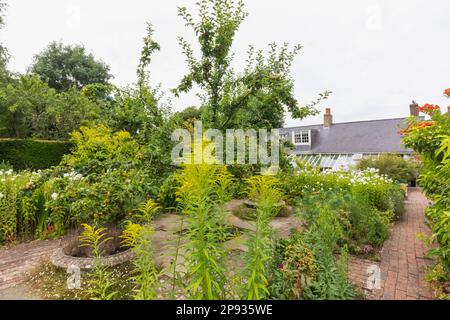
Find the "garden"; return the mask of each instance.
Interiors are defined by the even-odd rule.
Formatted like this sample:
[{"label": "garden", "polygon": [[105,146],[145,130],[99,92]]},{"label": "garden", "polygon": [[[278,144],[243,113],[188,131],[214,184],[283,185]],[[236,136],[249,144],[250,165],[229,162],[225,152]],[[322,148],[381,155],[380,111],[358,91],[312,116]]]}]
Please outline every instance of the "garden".
[{"label": "garden", "polygon": [[[44,299],[153,300],[157,299],[328,300],[365,299],[367,293],[349,279],[349,260],[351,256],[376,262],[395,222],[405,215],[406,183],[416,178],[420,170],[419,183],[432,203],[426,212],[432,232],[426,243],[438,245],[429,253],[438,259],[428,278],[440,287],[440,298],[449,298],[444,288],[448,285],[450,269],[450,117],[429,104],[420,109],[431,119],[411,118],[403,132],[405,144],[420,154],[420,164],[389,155],[362,161],[359,166],[347,171],[322,170],[289,157],[290,143],[282,144],[279,171],[274,174],[261,174],[261,165],[245,164],[224,165],[206,162],[177,165],[171,162],[172,132],[179,127],[192,132],[194,121],[201,121],[205,127],[224,131],[229,128],[277,129],[283,126],[285,109],[297,120],[318,113],[317,105],[332,93],[325,91],[315,101],[304,104],[295,99],[291,65],[302,46],[270,44],[267,52],[249,47],[247,64],[243,70],[233,70],[231,47],[237,31],[247,16],[243,3],[229,0],[200,0],[195,15],[182,6],[177,12],[199,41],[193,45],[181,37],[179,41],[188,65],[188,73],[171,92],[176,96],[191,92],[195,86],[201,89],[202,105],[174,113],[159,87],[151,85],[149,68],[152,55],[161,49],[153,36],[153,26],[148,25],[138,66],[136,83],[125,87],[111,85],[108,66],[85,52],[83,47],[51,43],[43,53],[37,54],[28,74],[15,74],[7,70],[8,52],[1,46],[0,83],[0,247],[8,248],[16,244],[39,239],[60,240],[63,245],[50,260],[36,269],[29,277],[30,286]],[[67,56],[81,60],[84,72],[67,74],[59,72],[56,61]],[[204,137],[192,149],[206,150],[211,141]],[[1,14],[6,8],[0,3]]]}]

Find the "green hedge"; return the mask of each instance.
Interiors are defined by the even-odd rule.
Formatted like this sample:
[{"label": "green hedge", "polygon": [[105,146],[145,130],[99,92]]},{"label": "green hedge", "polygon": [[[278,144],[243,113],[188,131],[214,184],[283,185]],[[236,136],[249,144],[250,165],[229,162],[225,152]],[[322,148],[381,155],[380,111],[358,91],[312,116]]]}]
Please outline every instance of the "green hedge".
[{"label": "green hedge", "polygon": [[71,142],[59,141],[31,140],[32,139],[0,139],[0,162],[8,162],[15,170],[32,169],[36,170],[49,168],[52,166],[58,165],[65,154],[69,153],[72,146]]}]

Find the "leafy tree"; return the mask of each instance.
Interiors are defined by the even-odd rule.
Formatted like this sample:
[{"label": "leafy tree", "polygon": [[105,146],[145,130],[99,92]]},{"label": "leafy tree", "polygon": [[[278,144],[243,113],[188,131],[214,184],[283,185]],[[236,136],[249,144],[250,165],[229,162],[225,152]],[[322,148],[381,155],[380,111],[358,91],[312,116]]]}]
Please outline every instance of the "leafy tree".
[{"label": "leafy tree", "polygon": [[202,111],[199,109],[193,106],[185,108],[183,111],[176,112],[172,115],[171,120],[178,127],[183,127],[187,129],[193,128],[194,122],[200,120]]},{"label": "leafy tree", "polygon": [[90,100],[77,90],[73,88],[65,92],[58,93],[44,82],[36,75],[24,75],[15,81],[6,85],[4,89],[0,93],[0,135],[9,137],[22,138],[32,137],[44,139],[64,139],[68,138],[69,133],[76,129],[81,125],[86,124],[99,118],[100,110],[99,106]]},{"label": "leafy tree", "polygon": [[189,73],[183,77],[178,87],[173,90],[176,96],[183,92],[189,92],[195,84],[204,92],[201,96],[203,105],[202,118],[206,126],[222,129],[233,127],[282,127],[284,120],[284,110],[288,110],[294,118],[303,118],[318,111],[313,107],[323,99],[328,98],[329,92],[323,92],[317,101],[305,106],[300,106],[293,93],[294,87],[290,72],[293,60],[301,47],[297,46],[290,51],[287,44],[279,47],[275,44],[270,45],[269,55],[266,59],[261,51],[255,51],[253,47],[249,49],[246,69],[241,73],[236,73],[231,66],[233,59],[231,48],[235,35],[248,14],[244,10],[243,1],[223,0],[201,0],[197,3],[199,19],[195,20],[185,7],[180,7],[178,13],[185,22],[186,26],[192,28],[196,35],[199,43],[201,53],[199,58],[195,57],[191,44],[180,36],[179,41],[189,66]]},{"label": "leafy tree", "polygon": [[151,24],[148,24],[145,37],[143,39],[143,46],[140,59],[137,70],[137,85],[114,90],[113,100],[108,111],[108,122],[110,127],[116,130],[125,130],[131,133],[139,142],[143,147],[144,156],[148,171],[153,173],[154,176],[161,180],[165,179],[170,172],[171,164],[171,151],[173,144],[171,140],[171,134],[173,131],[173,123],[170,119],[170,105],[164,103],[159,87],[154,88],[150,84],[150,73],[147,68],[151,62],[151,58],[152,54],[159,50],[160,46],[153,38],[154,31]]},{"label": "leafy tree", "polygon": [[137,70],[137,85],[115,90],[114,101],[110,120],[112,127],[127,131],[133,134],[138,135],[146,141],[155,131],[159,132],[161,127],[166,121],[170,113],[169,107],[160,103],[160,97],[159,88],[152,88],[150,84],[150,74],[147,69],[151,61],[152,54],[160,49],[159,44],[153,40],[153,29],[151,24],[147,24],[147,34],[143,39],[144,45],[142,49],[139,64]]},{"label": "leafy tree", "polygon": [[73,86],[80,89],[89,84],[98,83],[103,84],[107,84],[112,77],[109,73],[109,66],[102,62],[95,59],[93,55],[87,53],[84,46],[78,45],[71,46],[56,42],[52,42],[44,51],[39,54],[34,56],[34,61],[29,71],[39,75],[41,79],[48,82],[49,86],[60,92],[68,90]]}]

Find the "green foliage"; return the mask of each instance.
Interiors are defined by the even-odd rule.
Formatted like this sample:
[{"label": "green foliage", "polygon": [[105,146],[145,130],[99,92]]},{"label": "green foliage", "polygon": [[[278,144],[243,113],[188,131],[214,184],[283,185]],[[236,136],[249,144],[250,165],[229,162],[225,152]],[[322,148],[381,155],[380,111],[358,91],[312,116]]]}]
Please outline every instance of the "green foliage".
[{"label": "green foliage", "polygon": [[394,154],[385,154],[378,157],[365,157],[358,163],[357,168],[360,170],[364,170],[370,168],[374,168],[378,170],[380,174],[385,175],[391,179],[400,183],[407,183],[417,178],[419,172],[420,164],[412,158],[407,160]]},{"label": "green foliage", "polygon": [[182,128],[189,129],[193,128],[195,120],[196,121],[202,120],[201,119],[201,115],[202,111],[201,110],[197,108],[192,106],[192,107],[185,108],[184,110],[177,112],[176,112],[172,115],[171,120],[175,123],[177,127]]},{"label": "green foliage", "polygon": [[226,268],[225,251],[222,243],[226,236],[224,221],[223,205],[230,197],[230,186],[232,182],[232,177],[224,166],[201,164],[199,165],[185,165],[183,170],[175,177],[179,185],[177,192],[177,200],[183,213],[186,217],[188,228],[186,245],[184,245],[188,284],[186,290],[190,293],[190,297],[196,299],[225,299],[225,276]]},{"label": "green foliage", "polygon": [[[336,220],[328,218],[322,219],[320,224],[318,223],[312,224],[310,228],[306,231],[301,233],[295,233],[286,239],[278,239],[275,246],[275,252],[271,262],[270,281],[270,299],[277,299],[337,300],[346,299],[353,299],[355,296],[355,291],[347,279],[346,268],[347,260],[346,262],[347,253],[345,245],[341,250],[340,260],[335,259],[331,245],[335,246],[336,243],[331,243],[327,240],[322,238],[328,230],[339,228],[336,224]],[[325,217],[329,214],[324,212]]]},{"label": "green foliage", "polygon": [[177,187],[178,187],[175,174],[172,174],[161,184],[158,195],[158,198],[159,204],[160,202],[164,209],[169,210],[177,207],[176,193]]},{"label": "green foliage", "polygon": [[50,232],[44,203],[47,195],[44,180],[41,173],[25,171],[17,173],[10,169],[5,170],[0,170],[0,243],[14,240],[18,238],[30,238],[34,236],[41,236]]},{"label": "green foliage", "polygon": [[[301,218],[305,219],[309,224],[314,223],[323,224],[321,239],[333,250],[337,249],[337,245],[340,246],[347,244],[353,253],[362,253],[364,245],[370,245],[374,247],[381,247],[384,242],[388,238],[390,228],[393,218],[393,211],[379,211],[369,203],[368,196],[343,190],[334,190],[310,196],[309,198],[299,201],[297,207]],[[327,231],[326,228],[332,228]]]},{"label": "green foliage", "polygon": [[155,51],[159,50],[159,44],[153,38],[153,28],[149,24],[147,28],[147,33],[143,40],[144,44],[141,53],[140,61],[137,71],[137,86],[131,86],[121,89],[116,90],[114,94],[114,99],[107,110],[105,110],[108,125],[115,130],[121,131],[125,130],[129,132],[142,147],[146,170],[159,185],[168,177],[173,170],[171,158],[171,151],[174,144],[171,139],[171,135],[174,129],[175,123],[170,120],[170,105],[163,101],[163,95],[160,91],[160,87],[152,88],[150,85],[150,74],[147,69],[151,61],[151,56]]},{"label": "green foliage", "polygon": [[67,139],[70,132],[76,129],[80,126],[98,120],[100,116],[101,110],[99,105],[75,89],[71,89],[65,92],[58,93],[35,75],[23,75],[7,84],[0,92],[0,136],[23,138],[31,137],[43,139]]},{"label": "green foliage", "polygon": [[[338,261],[337,263],[330,247],[327,246],[313,230],[310,236],[312,237],[311,242],[315,243],[313,249],[317,262],[317,278],[308,289],[305,293],[305,298],[313,300],[342,300],[353,299],[356,294],[352,286],[347,279],[347,275],[342,267],[345,263]],[[343,251],[344,261],[346,255],[345,250]]]},{"label": "green foliage", "polygon": [[245,255],[245,264],[243,272],[243,276],[246,281],[243,298],[251,300],[256,300],[263,299],[268,296],[268,276],[269,270],[268,266],[271,256],[273,246],[272,237],[272,231],[269,222],[277,214],[276,205],[281,199],[282,194],[277,187],[278,183],[277,179],[272,176],[255,176],[246,180],[248,185],[247,191],[249,198],[256,202],[256,229],[254,233],[249,234],[248,251]]},{"label": "green foliage", "polygon": [[58,141],[30,140],[14,139],[0,139],[0,161],[8,162],[13,167],[17,170],[32,169],[46,169],[58,165],[61,161],[64,155],[70,153],[70,149],[72,148],[72,143],[68,142]]},{"label": "green foliage", "polygon": [[120,164],[127,163],[130,165],[142,158],[142,154],[137,143],[134,141],[129,133],[125,131],[121,131],[113,133],[111,129],[103,125],[95,127],[81,127],[79,131],[76,131],[71,134],[71,141],[74,146],[72,153],[64,157],[63,164],[71,167],[83,173],[104,173],[115,164]]},{"label": "green foliage", "polygon": [[281,178],[283,182],[282,187],[287,197],[287,201],[293,203],[299,198],[304,199],[310,196],[310,195],[332,190],[346,190],[355,195],[366,196],[370,205],[380,211],[387,211],[392,210],[398,218],[404,213],[404,190],[390,179],[380,175],[376,169],[370,168],[363,171],[344,172],[322,171],[316,168],[297,168],[293,174],[287,173],[282,173]]},{"label": "green foliage", "polygon": [[293,241],[285,246],[283,254],[282,264],[278,266],[283,274],[284,280],[288,282],[290,290],[288,296],[299,300],[303,295],[304,288],[308,288],[316,279],[317,268],[317,263],[314,254],[306,245],[299,241],[295,242]]},{"label": "green foliage", "polygon": [[[133,262],[135,275],[133,279],[137,286],[134,298],[137,300],[155,300],[157,295],[156,288],[159,274],[154,260],[153,251],[151,247],[151,239],[150,237],[153,232],[152,228],[148,225],[144,226],[128,222],[121,237],[123,246],[132,248],[135,255]],[[143,209],[146,213],[155,211],[155,204],[149,200],[149,210]]]},{"label": "green foliage", "polygon": [[113,285],[110,279],[112,278],[110,270],[102,263],[101,258],[103,253],[101,248],[108,242],[113,239],[110,237],[106,237],[106,228],[96,228],[86,224],[82,224],[84,229],[80,237],[80,242],[82,247],[89,247],[92,251],[94,259],[93,277],[91,281],[93,288],[91,293],[94,300],[112,300],[117,293],[117,292],[110,290]]},{"label": "green foliage", "polygon": [[150,196],[156,196],[158,191],[157,181],[162,177],[153,175],[152,171],[148,169],[142,148],[131,136],[128,132],[120,131],[114,133],[107,127],[101,125],[96,128],[81,127],[80,131],[72,134],[72,141],[74,145],[73,153],[64,157],[62,162],[61,173],[57,173],[52,177],[54,182],[54,192],[59,196],[46,204],[51,212],[51,220],[64,231],[71,227],[77,227],[82,223],[93,222],[103,225],[107,223],[119,223],[127,216],[132,216],[137,206]]},{"label": "green foliage", "polygon": [[34,56],[34,60],[32,65],[29,69],[30,72],[39,75],[43,81],[46,81],[50,87],[55,89],[60,92],[68,90],[73,87],[80,89],[87,85],[96,83],[107,84],[109,80],[112,76],[109,73],[109,66],[102,62],[95,59],[93,55],[86,52],[85,46],[79,45],[64,45],[60,42],[51,42],[44,51]]},{"label": "green foliage", "polygon": [[431,243],[438,244],[428,253],[437,257],[445,273],[450,274],[450,133],[450,114],[441,114],[440,110],[435,110],[431,111],[425,111],[431,118],[428,122],[419,118],[411,117],[409,120],[409,126],[404,132],[405,135],[403,140],[406,146],[412,148],[420,154],[423,164],[419,179],[419,184],[433,204],[427,209],[426,214],[430,222],[432,229],[432,235],[427,241]]},{"label": "green foliage", "polygon": [[17,223],[17,208],[16,204],[18,191],[17,184],[14,180],[1,174],[2,183],[0,185],[0,243],[2,243],[6,240],[10,240],[14,237],[16,233]]},{"label": "green foliage", "polygon": [[142,221],[146,223],[150,223],[151,222],[153,218],[161,208],[158,204],[155,203],[152,199],[148,199],[146,202],[141,204],[137,210],[139,214],[135,216]]},{"label": "green foliage", "polygon": [[203,90],[202,97],[201,120],[209,127],[218,129],[255,127],[278,128],[282,126],[284,121],[284,108],[291,112],[294,118],[302,118],[317,112],[314,107],[319,101],[328,97],[329,91],[322,94],[318,101],[309,105],[300,107],[293,93],[294,89],[290,71],[293,59],[301,47],[297,46],[290,52],[287,45],[278,48],[276,44],[271,44],[267,60],[261,51],[256,51],[251,46],[248,53],[247,66],[242,73],[235,72],[231,66],[233,61],[233,56],[231,49],[236,34],[247,15],[244,9],[244,1],[220,0],[202,0],[197,3],[198,13],[198,19],[194,18],[185,7],[179,7],[178,13],[188,27],[194,31],[197,38],[201,53],[199,58],[195,57],[193,48],[184,38],[180,37],[179,42],[188,63],[189,73],[183,77],[179,86],[174,91],[177,96],[181,93],[190,91],[196,84]]}]

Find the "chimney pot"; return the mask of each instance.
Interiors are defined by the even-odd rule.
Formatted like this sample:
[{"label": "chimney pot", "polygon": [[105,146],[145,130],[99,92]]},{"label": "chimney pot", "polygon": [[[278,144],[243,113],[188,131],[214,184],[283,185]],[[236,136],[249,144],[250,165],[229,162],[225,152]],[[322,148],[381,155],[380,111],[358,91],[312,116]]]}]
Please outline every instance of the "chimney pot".
[{"label": "chimney pot", "polygon": [[411,105],[410,106],[410,115],[413,116],[419,116],[419,105],[413,100]]},{"label": "chimney pot", "polygon": [[326,108],[325,111],[324,118],[324,122],[323,124],[325,128],[330,128],[333,122],[333,117],[331,113],[331,108]]}]

